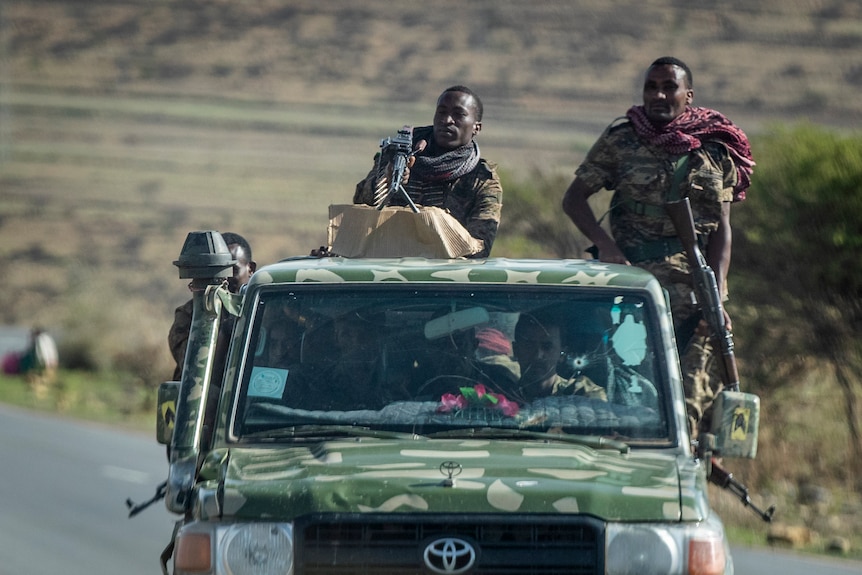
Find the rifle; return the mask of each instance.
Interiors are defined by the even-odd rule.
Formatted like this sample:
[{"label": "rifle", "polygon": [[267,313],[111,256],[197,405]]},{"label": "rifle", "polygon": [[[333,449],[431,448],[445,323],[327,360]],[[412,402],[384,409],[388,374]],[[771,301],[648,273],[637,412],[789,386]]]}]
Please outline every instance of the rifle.
[{"label": "rifle", "polygon": [[392,165],[392,170],[386,195],[377,204],[378,210],[382,210],[399,193],[403,195],[412,211],[418,213],[418,209],[403,186],[402,181],[407,168],[408,158],[413,155],[412,144],[412,127],[405,125],[392,137],[383,139],[380,144],[381,149],[380,160],[381,164],[388,158]]},{"label": "rifle", "polygon": [[728,490],[739,498],[745,507],[750,507],[764,522],[771,522],[776,507],[772,505],[765,511],[760,509],[752,503],[748,490],[744,485],[733,478],[733,474],[722,468],[713,457],[711,460],[711,469],[709,475],[709,481],[722,488]]},{"label": "rifle", "polygon": [[[732,393],[722,392],[722,396],[731,396],[730,407],[736,402],[744,403],[743,394],[739,393],[739,377],[734,352],[734,346],[732,335],[726,326],[720,294],[714,272],[707,263],[696,242],[696,231],[688,197],[681,200],[668,202],[665,206],[687,255],[692,274],[696,299],[709,326],[713,337],[721,347],[724,384]],[[724,489],[728,490],[740,499],[744,506],[749,507],[766,522],[771,522],[775,509],[774,505],[764,511],[755,506],[751,501],[747,487],[733,478],[733,474],[724,469],[711,454],[715,447],[715,437],[706,441],[706,455],[708,455],[708,480]],[[717,414],[712,417],[723,417],[723,413]]]},{"label": "rifle", "polygon": [[689,200],[686,196],[682,200],[667,202],[665,208],[672,221],[687,255],[693,279],[695,296],[704,318],[709,326],[713,337],[721,349],[723,372],[726,387],[733,391],[739,391],[739,377],[734,352],[732,333],[727,329],[720,295],[714,271],[708,264],[699,247],[696,238],[696,232]]},{"label": "rifle", "polygon": [[167,481],[166,481],[157,486],[155,495],[150,499],[140,504],[136,504],[128,497],[126,501],[126,505],[129,510],[129,518],[133,517],[166,495]]}]

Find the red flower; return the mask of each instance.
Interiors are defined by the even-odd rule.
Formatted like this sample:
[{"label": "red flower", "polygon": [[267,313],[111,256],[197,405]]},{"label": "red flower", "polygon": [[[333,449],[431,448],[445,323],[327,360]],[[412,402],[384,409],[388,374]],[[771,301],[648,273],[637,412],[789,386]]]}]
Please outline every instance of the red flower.
[{"label": "red flower", "polygon": [[442,396],[436,412],[443,413],[449,413],[455,411],[460,411],[471,406],[497,410],[507,417],[513,417],[519,413],[519,405],[515,402],[509,400],[500,394],[489,392],[483,384],[477,384],[473,387],[460,387],[461,394],[457,396],[451,393],[447,393]]},{"label": "red flower", "polygon": [[495,396],[498,401],[496,408],[508,417],[513,417],[517,415],[519,411],[519,406],[516,402],[508,400],[508,399],[501,395],[497,394]]},{"label": "red flower", "polygon": [[441,398],[441,404],[436,411],[443,413],[448,413],[454,410],[455,411],[464,409],[467,405],[467,400],[461,395],[456,396],[450,393],[446,393]]}]

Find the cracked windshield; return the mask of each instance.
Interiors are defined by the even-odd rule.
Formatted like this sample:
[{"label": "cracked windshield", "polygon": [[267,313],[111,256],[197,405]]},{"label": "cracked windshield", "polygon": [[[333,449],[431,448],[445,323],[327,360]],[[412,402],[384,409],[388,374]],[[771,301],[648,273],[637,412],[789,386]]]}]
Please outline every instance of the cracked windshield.
[{"label": "cracked windshield", "polygon": [[235,435],[288,439],[305,429],[324,430],[328,426],[360,426],[374,431],[425,434],[507,430],[516,435],[520,430],[607,437],[623,440],[668,441],[666,377],[656,359],[656,319],[639,296],[612,290],[579,298],[570,289],[525,294],[517,289],[472,287],[469,293],[434,288],[384,289],[380,285],[346,288],[262,292],[249,319],[250,353],[239,376],[241,383],[234,425]]}]

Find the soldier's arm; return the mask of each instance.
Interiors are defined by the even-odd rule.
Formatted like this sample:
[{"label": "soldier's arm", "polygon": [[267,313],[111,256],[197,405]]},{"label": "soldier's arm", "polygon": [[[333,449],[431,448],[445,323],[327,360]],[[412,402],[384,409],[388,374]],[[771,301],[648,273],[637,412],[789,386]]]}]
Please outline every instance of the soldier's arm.
[{"label": "soldier's arm", "polygon": [[497,233],[500,220],[502,203],[502,186],[494,165],[484,164],[487,168],[487,177],[478,181],[476,191],[476,199],[464,225],[469,234],[473,237],[484,242],[484,249],[471,257],[488,257]]},{"label": "soldier's arm", "polygon": [[582,181],[576,177],[567,190],[562,201],[562,208],[578,229],[590,240],[594,243],[599,252],[599,259],[604,262],[630,264],[611,236],[600,225],[587,201],[588,197],[599,191],[591,188]]},{"label": "soldier's arm", "polygon": [[730,220],[730,212],[733,199],[733,191],[738,181],[738,172],[730,154],[726,147],[722,145],[707,147],[707,151],[715,158],[723,173],[723,189],[720,196],[721,204],[721,211],[718,228],[710,234],[707,239],[704,254],[708,264],[714,272],[722,299],[727,298],[727,285],[726,281],[730,266],[732,247],[732,232]]},{"label": "soldier's arm", "polygon": [[730,202],[722,202],[721,216],[718,228],[710,234],[705,255],[708,264],[714,270],[722,299],[727,295],[726,280],[730,264],[732,248],[732,232],[730,222]]}]

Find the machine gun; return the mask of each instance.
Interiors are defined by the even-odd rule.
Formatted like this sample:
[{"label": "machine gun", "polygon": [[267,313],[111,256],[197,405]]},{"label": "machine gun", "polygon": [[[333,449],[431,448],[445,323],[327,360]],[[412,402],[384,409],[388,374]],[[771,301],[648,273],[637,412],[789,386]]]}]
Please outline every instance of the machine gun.
[{"label": "machine gun", "polygon": [[129,518],[133,517],[151,505],[165,496],[167,487],[167,481],[166,481],[157,486],[155,495],[148,500],[140,504],[136,504],[129,498],[126,499],[126,505],[129,510]]},{"label": "machine gun", "polygon": [[687,255],[693,279],[695,296],[714,339],[721,349],[723,370],[725,377],[725,386],[732,391],[739,391],[739,377],[734,352],[734,345],[731,332],[727,329],[720,295],[714,271],[708,264],[697,243],[694,222],[688,197],[681,200],[666,203],[665,208],[672,221]]},{"label": "machine gun", "polygon": [[394,137],[386,138],[381,141],[380,163],[384,165],[388,161],[392,166],[392,171],[390,175],[386,194],[378,201],[374,201],[379,211],[383,209],[397,194],[402,194],[413,213],[419,213],[418,209],[403,186],[402,181],[408,166],[408,160],[413,155],[412,144],[412,127],[404,125]]}]

